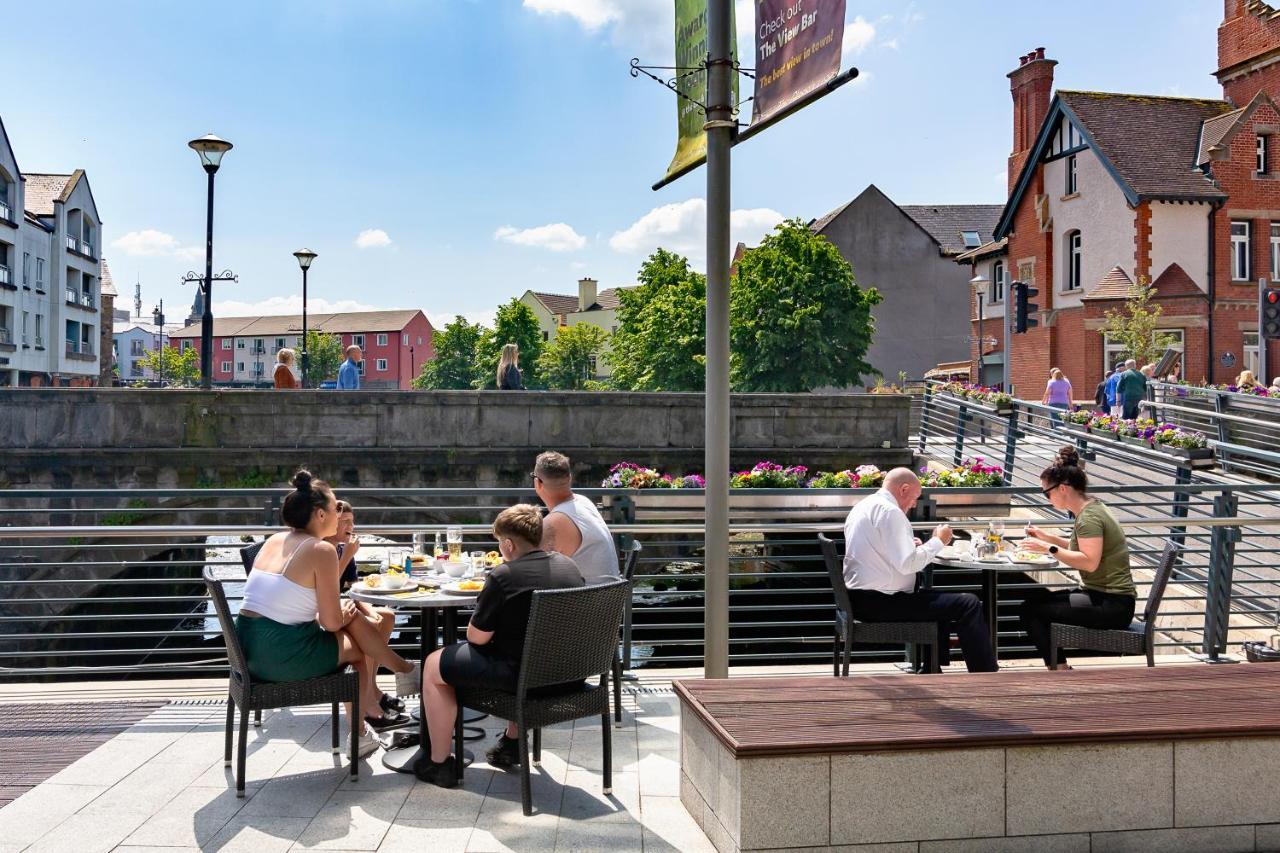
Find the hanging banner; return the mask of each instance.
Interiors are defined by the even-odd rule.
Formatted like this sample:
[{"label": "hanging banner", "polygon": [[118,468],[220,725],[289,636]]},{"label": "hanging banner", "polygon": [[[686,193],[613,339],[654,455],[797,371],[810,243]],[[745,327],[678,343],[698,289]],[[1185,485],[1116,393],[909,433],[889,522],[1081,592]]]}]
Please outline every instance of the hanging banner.
[{"label": "hanging banner", "polygon": [[752,123],[757,123],[769,118],[804,96],[833,79],[840,71],[846,0],[757,0],[755,34],[756,76]]},{"label": "hanging banner", "polygon": [[[668,177],[706,158],[706,137],[703,128],[706,119],[702,104],[707,104],[707,77],[705,69],[695,71],[689,70],[703,66],[708,55],[707,0],[675,0],[675,41],[676,89],[683,97],[677,97],[678,121],[678,139],[676,152],[667,171]],[[733,59],[737,59],[736,36],[736,17],[731,4],[730,9],[731,52]],[[735,104],[738,99],[738,80],[735,72],[732,81],[732,96]]]}]

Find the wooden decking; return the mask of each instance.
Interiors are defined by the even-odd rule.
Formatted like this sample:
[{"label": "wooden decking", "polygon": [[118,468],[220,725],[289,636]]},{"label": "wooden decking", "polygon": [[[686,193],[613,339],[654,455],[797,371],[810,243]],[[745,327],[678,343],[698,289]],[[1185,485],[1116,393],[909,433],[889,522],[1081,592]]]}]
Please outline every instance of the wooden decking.
[{"label": "wooden decking", "polygon": [[972,675],[764,678],[677,681],[674,687],[689,708],[736,757],[922,749],[1260,736],[1280,736],[1280,664],[1239,664],[1216,666],[1196,665],[1061,672],[1035,671]]},{"label": "wooden decking", "polygon": [[0,722],[0,753],[6,757],[0,767],[0,808],[5,805],[145,717],[165,703],[151,702],[106,702],[63,704],[5,704]]}]

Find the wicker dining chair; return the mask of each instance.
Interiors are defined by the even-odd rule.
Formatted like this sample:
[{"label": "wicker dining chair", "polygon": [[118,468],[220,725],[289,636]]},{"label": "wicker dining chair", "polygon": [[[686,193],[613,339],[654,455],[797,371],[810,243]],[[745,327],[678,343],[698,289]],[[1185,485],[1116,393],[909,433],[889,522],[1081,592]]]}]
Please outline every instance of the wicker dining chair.
[{"label": "wicker dining chair", "polygon": [[833,676],[848,676],[853,645],[907,644],[925,647],[927,654],[927,672],[940,673],[940,650],[936,648],[938,641],[938,624],[934,622],[864,622],[854,618],[848,589],[845,585],[842,564],[834,541],[820,533],[818,539],[835,598],[836,612],[833,641]]},{"label": "wicker dining chair", "polygon": [[[482,688],[457,688],[458,707],[482,711],[518,724],[522,806],[525,815],[531,815],[530,740],[534,765],[541,762],[541,728],[595,715],[601,718],[604,795],[612,793],[612,757],[609,680],[617,654],[618,633],[631,585],[621,578],[608,583],[575,588],[532,591],[525,647],[514,693]],[[462,755],[462,714],[458,714],[454,735],[454,755]],[[462,762],[457,762],[459,783],[463,776]],[[598,685],[584,680],[598,677]]]},{"label": "wicker dining chair", "polygon": [[1056,623],[1050,625],[1050,647],[1049,656],[1052,667],[1058,664],[1062,648],[1130,654],[1145,654],[1148,667],[1154,667],[1154,624],[1165,591],[1182,548],[1171,540],[1166,540],[1152,583],[1142,617],[1125,629],[1101,629]]},{"label": "wicker dining chair", "polygon": [[[621,577],[629,585],[629,592],[625,603],[620,637],[628,663],[630,658],[632,596],[631,592],[634,588],[634,577],[639,555],[643,547],[639,540],[632,540],[631,544],[623,549],[623,563]],[[613,666],[613,688],[615,724],[620,726],[623,718],[621,686],[623,667],[622,653],[615,655]]]},{"label": "wicker dining chair", "polygon": [[[339,703],[352,702],[352,720],[360,720],[358,674],[350,667],[329,675],[300,681],[284,682],[255,682],[249,672],[245,655],[236,632],[223,586],[226,581],[244,581],[242,574],[222,578],[215,566],[205,566],[203,578],[214,605],[225,643],[230,670],[228,702],[225,735],[224,766],[231,766],[234,716],[236,707],[241,708],[236,773],[236,797],[244,797],[248,723],[250,713],[268,709],[302,706],[323,703],[331,704],[332,753],[339,753]],[[350,773],[353,783],[358,777],[358,738],[362,726],[352,724],[350,741]]]}]

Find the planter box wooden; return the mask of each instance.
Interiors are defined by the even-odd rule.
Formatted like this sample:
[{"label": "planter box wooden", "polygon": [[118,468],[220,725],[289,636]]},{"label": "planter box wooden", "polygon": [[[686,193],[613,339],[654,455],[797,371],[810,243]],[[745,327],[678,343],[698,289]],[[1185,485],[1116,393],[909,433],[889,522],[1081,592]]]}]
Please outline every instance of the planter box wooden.
[{"label": "planter box wooden", "polygon": [[[786,494],[750,494],[749,490],[732,492],[730,496],[730,513],[733,520],[808,521],[842,520],[855,503],[872,494],[875,490],[799,490]],[[684,490],[664,490],[647,490],[631,497],[635,505],[637,522],[677,522],[702,521],[705,517],[705,496],[700,493],[689,494]],[[937,507],[939,518],[1006,516],[1010,514],[1010,494],[958,493],[939,488],[928,493]],[[607,495],[603,500],[604,507],[611,507],[616,498]]]},{"label": "planter box wooden", "polygon": [[1108,429],[1103,429],[1090,427],[1088,431],[1092,434],[1096,436],[1113,439],[1117,438],[1117,434]]},{"label": "planter box wooden", "polygon": [[1148,449],[1152,449],[1152,443],[1142,438],[1134,436],[1119,436],[1120,440],[1124,443]]}]

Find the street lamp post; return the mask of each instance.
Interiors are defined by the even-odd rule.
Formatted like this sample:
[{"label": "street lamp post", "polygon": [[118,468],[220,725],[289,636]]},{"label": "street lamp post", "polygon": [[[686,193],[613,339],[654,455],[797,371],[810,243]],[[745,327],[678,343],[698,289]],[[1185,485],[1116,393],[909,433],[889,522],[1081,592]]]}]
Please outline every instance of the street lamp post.
[{"label": "street lamp post", "polygon": [[301,358],[302,388],[308,388],[308,376],[309,358],[307,344],[308,321],[307,316],[307,275],[310,265],[318,255],[309,249],[305,248],[293,253],[302,271],[303,283],[302,316],[302,347]]},{"label": "street lamp post", "polygon": [[202,319],[201,351],[202,387],[207,390],[211,388],[213,355],[213,323],[211,290],[213,277],[212,268],[213,221],[214,199],[214,178],[224,154],[233,147],[231,143],[210,133],[203,137],[191,141],[187,144],[199,155],[202,165],[208,176],[206,247],[203,308]]},{"label": "street lamp post", "polygon": [[976,381],[979,385],[983,384],[982,377],[983,350],[985,341],[983,330],[983,294],[990,281],[980,273],[970,279],[970,285],[973,289],[976,298],[977,310],[977,329],[978,329],[976,350],[977,354],[976,363]]},{"label": "street lamp post", "polygon": [[165,317],[163,311],[163,300],[161,299],[158,304],[153,310],[153,321],[158,328],[160,349],[159,354],[159,386],[162,390],[164,386],[164,381],[163,370],[166,347],[164,337],[164,329]]}]

